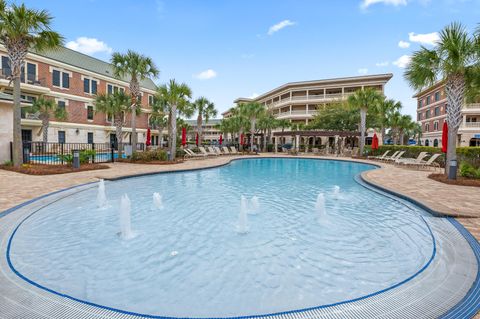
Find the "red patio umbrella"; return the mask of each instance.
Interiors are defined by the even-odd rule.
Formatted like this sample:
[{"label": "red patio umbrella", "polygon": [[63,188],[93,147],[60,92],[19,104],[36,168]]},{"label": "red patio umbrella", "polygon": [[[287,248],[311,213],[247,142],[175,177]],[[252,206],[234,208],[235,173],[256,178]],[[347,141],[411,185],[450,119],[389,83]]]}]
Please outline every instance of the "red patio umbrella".
[{"label": "red patio umbrella", "polygon": [[240,137],[240,145],[244,145],[244,134],[242,133]]},{"label": "red patio umbrella", "polygon": [[221,133],[219,140],[219,145],[222,145],[223,139],[223,137]]},{"label": "red patio umbrella", "polygon": [[445,120],[443,124],[442,137],[442,152],[445,153],[447,152],[448,138],[448,126],[446,121]]},{"label": "red patio umbrella", "polygon": [[146,146],[150,146],[151,144],[151,132],[150,128],[147,129],[146,144],[145,142]]},{"label": "red patio umbrella", "polygon": [[196,145],[198,146],[199,139],[198,132],[196,135]]},{"label": "red patio umbrella", "polygon": [[375,133],[374,133],[371,147],[373,151],[374,150],[377,150],[379,147],[377,134]]},{"label": "red patio umbrella", "polygon": [[186,144],[187,139],[186,138],[186,129],[184,126],[182,129],[182,146],[185,146]]}]

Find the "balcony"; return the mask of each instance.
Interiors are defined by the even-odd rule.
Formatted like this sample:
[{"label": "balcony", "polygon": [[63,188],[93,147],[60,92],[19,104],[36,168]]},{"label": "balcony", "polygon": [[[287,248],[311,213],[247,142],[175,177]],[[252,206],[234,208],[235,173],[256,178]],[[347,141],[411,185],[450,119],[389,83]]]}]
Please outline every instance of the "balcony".
[{"label": "balcony", "polygon": [[267,105],[270,108],[276,107],[287,104],[296,103],[317,103],[326,102],[334,100],[340,100],[345,98],[354,93],[355,92],[349,92],[344,94],[338,93],[340,94],[311,95],[305,96],[294,96],[283,99]]},{"label": "balcony", "polygon": [[274,114],[275,117],[280,119],[285,118],[310,118],[314,116],[317,112],[317,110],[308,110],[308,112],[305,110],[293,110],[291,111],[283,112]]},{"label": "balcony", "polygon": [[480,122],[466,122],[462,124],[461,128],[464,129],[479,129],[480,131]]},{"label": "balcony", "polygon": [[[40,79],[36,79],[33,74],[26,74],[28,75],[22,74],[21,79],[21,89],[22,93],[34,93],[41,94],[50,92],[50,88],[47,86],[47,82],[45,78]],[[13,83],[10,83],[11,77],[11,71],[8,69],[0,69],[0,87],[13,87]]]}]

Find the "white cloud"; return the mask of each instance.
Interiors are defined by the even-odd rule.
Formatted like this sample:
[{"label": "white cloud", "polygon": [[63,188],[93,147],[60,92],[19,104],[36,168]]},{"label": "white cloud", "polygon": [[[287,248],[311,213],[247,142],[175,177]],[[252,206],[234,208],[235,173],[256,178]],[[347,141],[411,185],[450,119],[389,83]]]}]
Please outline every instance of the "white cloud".
[{"label": "white cloud", "polygon": [[368,72],[368,68],[360,68],[359,70],[358,68],[358,73],[361,74],[367,74]]},{"label": "white cloud", "polygon": [[381,4],[397,6],[403,5],[407,5],[407,0],[363,0],[360,6],[362,9],[366,9],[370,6],[372,5],[381,3]]},{"label": "white cloud", "polygon": [[257,93],[253,93],[252,95],[247,98],[252,99],[254,99],[258,97],[260,95]]},{"label": "white cloud", "polygon": [[385,67],[389,65],[389,61],[384,61],[382,62],[377,62],[375,65],[378,67]]},{"label": "white cloud", "polygon": [[398,46],[401,48],[408,48],[410,47],[410,43],[405,41],[401,41],[403,40],[399,41]]},{"label": "white cloud", "polygon": [[268,31],[268,35],[272,35],[276,32],[286,27],[295,25],[296,23],[289,20],[284,20],[270,27]]},{"label": "white cloud", "polygon": [[403,55],[395,61],[394,60],[393,64],[400,68],[405,68],[410,62],[411,58],[412,57],[407,55]]},{"label": "white cloud", "polygon": [[420,43],[421,44],[436,45],[436,44],[440,39],[438,32],[434,32],[425,34],[415,34],[414,32],[410,32],[409,35],[409,40],[412,42]]},{"label": "white cloud", "polygon": [[69,41],[66,45],[66,47],[71,49],[85,54],[92,55],[96,53],[106,53],[110,54],[112,52],[112,48],[107,45],[106,43],[95,38],[80,37],[73,41]]},{"label": "white cloud", "polygon": [[202,80],[206,80],[214,78],[218,75],[217,74],[214,70],[211,69],[210,69],[203,71],[197,74],[194,74],[193,77]]}]

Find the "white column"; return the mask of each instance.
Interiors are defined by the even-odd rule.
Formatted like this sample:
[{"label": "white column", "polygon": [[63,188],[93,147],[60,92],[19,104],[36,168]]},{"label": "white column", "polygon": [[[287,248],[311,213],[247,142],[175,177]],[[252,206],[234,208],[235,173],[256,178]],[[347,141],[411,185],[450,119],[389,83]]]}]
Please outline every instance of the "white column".
[{"label": "white column", "polygon": [[278,137],[274,136],[276,137],[273,137],[274,141],[274,152],[277,153],[278,145]]},{"label": "white column", "polygon": [[289,108],[290,112],[289,110],[290,114],[292,114],[292,105],[290,105]]},{"label": "white column", "polygon": [[300,135],[296,135],[296,140],[295,147],[297,153],[299,150],[300,139]]}]

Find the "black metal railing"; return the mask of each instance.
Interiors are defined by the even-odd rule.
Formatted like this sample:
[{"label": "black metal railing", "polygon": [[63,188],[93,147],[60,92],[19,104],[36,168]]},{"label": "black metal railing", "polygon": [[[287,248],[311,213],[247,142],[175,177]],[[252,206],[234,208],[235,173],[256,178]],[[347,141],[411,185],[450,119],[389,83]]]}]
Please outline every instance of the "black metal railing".
[{"label": "black metal railing", "polygon": [[[71,164],[73,161],[73,151],[78,150],[79,152],[81,164],[114,162],[118,158],[126,158],[125,152],[119,154],[117,145],[113,145],[110,143],[73,143],[29,142],[23,142],[23,164],[38,164],[61,165]],[[136,151],[143,151],[145,148],[145,143],[137,143]],[[123,150],[125,146],[130,144],[123,143]]]}]

